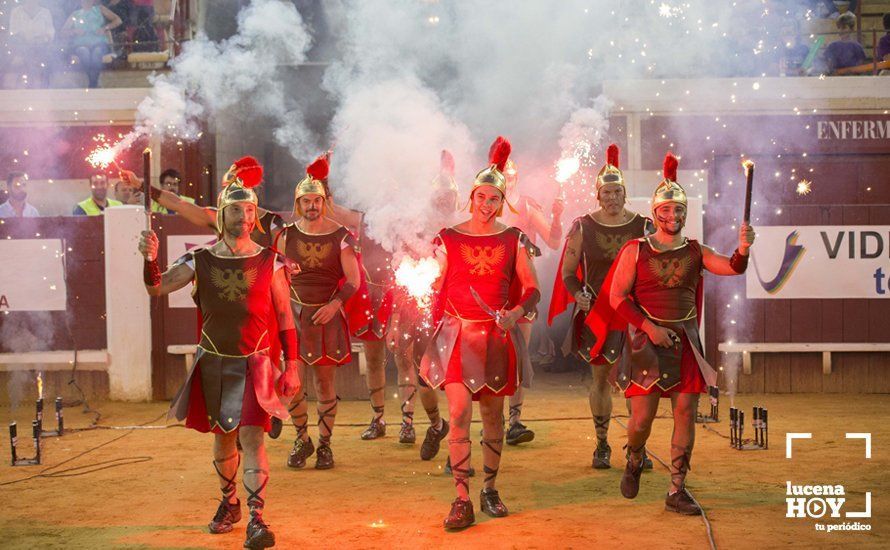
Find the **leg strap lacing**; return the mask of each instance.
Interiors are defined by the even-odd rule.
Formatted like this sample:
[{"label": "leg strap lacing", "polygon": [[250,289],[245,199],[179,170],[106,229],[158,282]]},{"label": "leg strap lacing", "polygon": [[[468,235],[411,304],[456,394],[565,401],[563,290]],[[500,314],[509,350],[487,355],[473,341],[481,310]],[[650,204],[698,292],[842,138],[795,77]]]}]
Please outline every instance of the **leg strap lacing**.
[{"label": "leg strap lacing", "polygon": [[403,422],[413,423],[414,412],[406,410],[410,404],[411,405],[416,394],[416,386],[413,384],[399,384],[398,388],[411,388],[410,393],[402,402],[400,406],[403,419]]},{"label": "leg strap lacing", "polygon": [[[333,427],[333,420],[330,424],[327,419],[336,417],[336,409],[340,398],[338,396],[333,399],[322,401],[318,401],[318,413],[319,417],[318,422],[319,434],[320,442],[327,445],[330,441],[331,434]],[[322,409],[322,405],[331,405],[327,409]],[[327,433],[322,433],[322,426]]]},{"label": "leg strap lacing", "polygon": [[691,459],[691,450],[687,447],[683,447],[672,444],[672,455],[674,450],[680,451],[682,454],[676,456],[672,456],[671,461],[671,473],[672,483],[678,490],[683,488],[685,484],[685,479],[687,472],[692,469],[690,465]]},{"label": "leg strap lacing", "polygon": [[300,399],[292,403],[288,410],[292,413],[293,411],[307,399],[308,395],[309,394],[305,393],[300,397]]},{"label": "leg strap lacing", "polygon": [[[244,486],[248,493],[247,503],[251,510],[252,515],[256,512],[261,512],[264,506],[264,499],[259,495],[264,491],[269,479],[269,474],[267,470],[256,468],[258,469],[245,469],[244,474],[245,478],[244,482]],[[254,490],[250,488],[247,484],[246,478],[247,474],[256,474],[257,476],[264,475],[263,479],[259,487]]]},{"label": "leg strap lacing", "polygon": [[469,451],[469,446],[471,442],[469,438],[457,438],[448,440],[451,445],[464,444],[468,446],[468,451],[465,456],[456,462],[452,460],[451,466],[454,479],[455,486],[463,486],[467,492],[469,489],[469,462],[471,454]]},{"label": "leg strap lacing", "polygon": [[[381,386],[381,387],[369,389],[369,397],[373,398],[375,394],[385,392],[385,386]],[[378,406],[374,406],[372,402],[371,408],[376,414],[378,418],[384,413],[384,406],[382,405]]]},{"label": "leg strap lacing", "polygon": [[600,431],[607,432],[609,427],[610,421],[611,416],[593,416],[593,420],[595,425],[595,429],[597,432],[597,438],[604,440],[606,439],[605,433],[601,438],[599,433]]},{"label": "leg strap lacing", "polygon": [[642,460],[642,456],[645,451],[645,443],[635,449],[626,444],[622,448],[627,450],[627,457],[630,458],[632,457],[637,459]]},{"label": "leg strap lacing", "polygon": [[[504,439],[484,439],[480,442],[484,449],[487,448],[501,458]],[[495,479],[498,472],[498,468],[491,468],[486,465],[483,465],[483,470],[486,476],[484,480],[486,483]]]},{"label": "leg strap lacing", "polygon": [[306,434],[308,427],[308,412],[295,415],[294,412],[298,407],[304,403],[308,396],[305,392],[298,401],[292,403],[288,410],[291,416],[292,421],[296,428],[298,437],[302,439],[302,436]]},{"label": "leg strap lacing", "polygon": [[603,429],[607,430],[609,426],[610,420],[610,416],[594,416],[593,419],[595,424],[595,428],[599,429]]},{"label": "leg strap lacing", "polygon": [[[223,496],[227,499],[236,493],[236,486],[237,470],[240,465],[240,456],[237,451],[229,456],[220,460],[214,459],[213,464],[217,474],[225,483],[225,487],[222,488]],[[224,476],[219,466],[233,460],[238,460],[238,462],[231,477]]]},{"label": "leg strap lacing", "polygon": [[518,419],[521,415],[522,408],[523,404],[522,402],[518,403],[519,404],[509,406],[509,418],[511,426],[514,422],[514,417],[518,422]]}]

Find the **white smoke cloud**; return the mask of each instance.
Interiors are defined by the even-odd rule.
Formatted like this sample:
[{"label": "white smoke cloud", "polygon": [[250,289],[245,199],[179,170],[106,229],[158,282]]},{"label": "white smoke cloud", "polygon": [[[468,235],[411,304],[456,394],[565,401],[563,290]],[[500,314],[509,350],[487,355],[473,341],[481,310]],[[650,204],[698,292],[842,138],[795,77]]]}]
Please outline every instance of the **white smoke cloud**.
[{"label": "white smoke cloud", "polygon": [[[486,147],[497,134],[510,138],[525,192],[546,203],[556,195],[558,187],[553,183],[557,159],[577,155],[578,143],[586,140],[588,164],[602,163],[612,100],[598,96],[602,80],[686,74],[709,66],[717,70],[732,63],[726,49],[741,39],[731,34],[731,22],[738,16],[757,17],[763,6],[736,7],[720,2],[693,0],[680,3],[637,0],[623,2],[568,0],[557,4],[537,1],[492,2],[481,0],[455,2],[379,2],[361,0],[345,3],[333,18],[338,21],[343,56],[329,69],[324,82],[340,103],[333,129],[338,148],[332,178],[340,184],[340,201],[369,212],[371,236],[391,248],[403,237],[397,228],[423,210],[410,204],[393,208],[391,199],[407,192],[413,196],[434,171],[437,150],[443,147],[456,149],[460,182],[468,182],[471,174],[484,167]],[[579,193],[591,193],[570,184],[562,192]]]},{"label": "white smoke cloud", "polygon": [[[556,195],[555,162],[578,153],[578,141],[587,141],[588,172],[602,160],[612,101],[599,95],[605,79],[675,77],[708,70],[715,74],[740,70],[764,45],[747,41],[746,29],[770,35],[764,3],[731,3],[691,0],[681,2],[646,0],[566,0],[557,4],[532,0],[438,2],[354,0],[323,3],[337,52],[325,74],[324,87],[337,103],[332,130],[335,149],[331,181],[340,203],[368,212],[369,234],[393,252],[403,246],[415,249],[417,223],[429,220],[429,182],[436,172],[439,151],[445,147],[456,154],[459,181],[465,190],[473,173],[485,166],[487,146],[497,134],[512,140],[524,192],[545,203]],[[194,137],[204,122],[225,111],[266,118],[274,139],[303,164],[328,146],[308,130],[301,109],[288,96],[283,69],[305,62],[312,34],[292,3],[276,0],[253,0],[238,16],[238,31],[233,37],[218,43],[201,36],[187,45],[168,74],[155,77],[152,95],[140,106],[141,131]],[[588,180],[569,193],[583,192]]]},{"label": "white smoke cloud", "polygon": [[438,172],[441,149],[449,149],[455,157],[459,166],[466,172],[475,145],[466,127],[444,113],[435,94],[411,77],[373,82],[362,82],[343,90],[342,105],[334,120],[334,127],[337,138],[332,184],[335,195],[342,196],[349,205],[365,212],[368,233],[385,248],[393,252],[411,251],[416,255],[423,255],[429,248],[433,220],[445,222],[447,214],[434,211],[432,204],[434,188],[431,182]]},{"label": "white smoke cloud", "polygon": [[139,107],[137,134],[169,135],[187,139],[196,138],[203,124],[224,113],[235,111],[247,119],[258,116],[270,119],[272,132],[279,144],[289,149],[299,158],[304,158],[315,148],[313,136],[307,129],[301,112],[289,98],[286,83],[287,69],[306,61],[306,54],[312,43],[310,32],[292,3],[275,0],[254,0],[239,13],[237,34],[226,40],[215,43],[202,34],[187,43],[181,55],[173,59],[171,72],[152,77],[152,92]]}]

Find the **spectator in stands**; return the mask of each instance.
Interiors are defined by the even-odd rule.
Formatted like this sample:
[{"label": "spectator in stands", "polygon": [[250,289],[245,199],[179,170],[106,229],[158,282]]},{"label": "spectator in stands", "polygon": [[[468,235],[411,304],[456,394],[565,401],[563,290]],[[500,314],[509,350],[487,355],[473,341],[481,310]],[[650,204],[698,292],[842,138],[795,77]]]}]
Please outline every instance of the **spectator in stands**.
[{"label": "spectator in stands", "polygon": [[40,215],[37,209],[32,205],[27,202],[27,175],[21,172],[10,172],[6,180],[6,188],[8,200],[0,205],[0,218],[27,217],[39,217]]},{"label": "spectator in stands", "polygon": [[883,25],[884,29],[888,33],[881,37],[878,43],[876,53],[876,61],[890,61],[890,35],[890,13],[885,13],[883,16]]},{"label": "spectator in stands", "polygon": [[129,50],[129,43],[131,43],[133,26],[131,22],[133,18],[133,9],[132,0],[103,0],[105,6],[119,17],[123,24],[112,31],[112,40],[116,53],[120,53]]},{"label": "spectator in stands", "polygon": [[131,24],[135,29],[134,34],[134,51],[157,51],[158,47],[158,38],[154,23],[155,15],[154,0],[132,0],[133,4],[133,8]]},{"label": "spectator in stands", "polygon": [[84,215],[91,216],[102,215],[105,209],[110,206],[117,206],[122,205],[120,201],[107,198],[107,178],[104,174],[98,173],[90,176],[91,196],[79,203],[72,212],[73,215]]},{"label": "spectator in stands", "polygon": [[804,63],[809,53],[809,48],[803,42],[800,31],[799,26],[796,21],[790,20],[783,26],[781,33],[782,41],[779,52],[779,74],[782,76],[797,76],[802,74],[804,70]]},{"label": "spectator in stands", "polygon": [[81,0],[81,8],[71,14],[62,29],[63,34],[70,39],[70,43],[73,53],[88,76],[90,89],[98,86],[98,80],[103,64],[103,57],[110,52],[110,35],[109,31],[120,26],[122,22],[118,16],[103,5],[97,5],[95,0]]},{"label": "spectator in stands", "polygon": [[[816,17],[821,18],[837,18],[840,14],[837,6],[833,0],[810,0],[809,4],[815,12]],[[846,12],[853,13],[855,14],[858,2],[858,0],[846,0]]]},{"label": "spectator in stands", "polygon": [[834,72],[838,69],[860,65],[866,63],[866,55],[861,45],[853,39],[852,33],[856,25],[856,18],[854,14],[847,12],[837,17],[836,26],[840,34],[840,39],[829,44],[822,56],[829,72]]},{"label": "spectator in stands", "polygon": [[[180,195],[181,175],[177,170],[170,168],[162,172],[159,179],[161,189],[172,193],[176,195],[184,201],[194,204],[195,200],[191,197]],[[158,203],[152,202],[152,212],[168,214],[175,214],[177,212],[169,211]]]},{"label": "spectator in stands", "polygon": [[12,9],[9,21],[9,29],[10,39],[8,43],[12,54],[11,66],[16,69],[21,68],[24,72],[23,82],[26,86],[43,87],[47,85],[47,76],[52,56],[52,45],[55,35],[55,29],[50,11],[40,5],[39,0],[25,0],[24,3]]},{"label": "spectator in stands", "polygon": [[141,181],[125,178],[121,178],[115,183],[114,190],[116,199],[125,205],[139,205],[143,204],[143,196],[141,190]]}]

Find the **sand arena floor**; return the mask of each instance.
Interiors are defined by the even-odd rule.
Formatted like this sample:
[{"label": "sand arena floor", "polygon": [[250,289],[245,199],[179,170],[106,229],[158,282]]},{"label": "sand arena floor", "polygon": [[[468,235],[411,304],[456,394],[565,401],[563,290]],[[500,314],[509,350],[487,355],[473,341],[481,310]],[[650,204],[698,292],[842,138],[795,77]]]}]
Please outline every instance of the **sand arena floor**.
[{"label": "sand arena floor", "polygon": [[[629,502],[617,491],[623,464],[624,431],[614,422],[610,435],[613,469],[591,470],[591,456],[595,443],[584,384],[577,374],[541,375],[525,401],[526,423],[538,433],[534,443],[506,448],[499,476],[499,490],[512,515],[496,521],[478,512],[479,477],[472,479],[471,490],[477,509],[477,525],[460,533],[446,533],[440,525],[454,496],[451,480],[442,473],[446,449],[432,462],[419,461],[419,442],[427,426],[418,406],[418,443],[413,446],[397,444],[398,406],[394,387],[387,390],[388,437],[367,443],[358,437],[370,415],[367,402],[341,402],[333,443],[337,467],[331,471],[289,470],[284,463],[295,431],[287,426],[281,439],[268,442],[271,472],[265,517],[278,537],[278,548],[438,548],[442,547],[529,548],[708,548],[708,540],[702,519],[664,512],[663,501],[670,476],[661,465],[644,474],[639,497]],[[732,451],[726,439],[699,426],[688,484],[707,512],[718,548],[887,548],[890,544],[890,508],[887,504],[890,395],[743,395],[734,401],[746,410],[749,422],[753,403],[770,409],[770,450],[753,452]],[[80,431],[45,440],[43,466],[9,467],[9,439],[3,436],[0,496],[2,507],[0,548],[239,548],[243,542],[245,519],[229,535],[209,535],[205,528],[217,505],[218,488],[211,463],[210,436],[177,427],[162,429]],[[866,490],[872,493],[872,518],[854,520],[871,525],[871,532],[820,532],[813,526],[818,520],[785,518],[786,480],[799,484],[844,484],[850,510],[863,510]],[[158,425],[167,403],[123,404],[93,403],[102,413],[101,426]],[[671,424],[665,399],[648,447],[667,462]],[[0,407],[0,418],[19,421],[21,455],[31,455],[30,420],[34,409],[23,406],[14,411]],[[797,443],[792,460],[785,458],[785,432],[813,432],[813,440]],[[863,440],[845,440],[844,432],[871,432],[873,458],[865,460]],[[92,417],[67,408],[66,425],[84,428]],[[710,426],[726,436],[729,401],[721,401],[722,422]],[[473,429],[475,466],[481,470],[477,423]],[[615,414],[624,414],[623,400],[616,401]],[[11,484],[7,483],[43,472],[43,476]]]}]

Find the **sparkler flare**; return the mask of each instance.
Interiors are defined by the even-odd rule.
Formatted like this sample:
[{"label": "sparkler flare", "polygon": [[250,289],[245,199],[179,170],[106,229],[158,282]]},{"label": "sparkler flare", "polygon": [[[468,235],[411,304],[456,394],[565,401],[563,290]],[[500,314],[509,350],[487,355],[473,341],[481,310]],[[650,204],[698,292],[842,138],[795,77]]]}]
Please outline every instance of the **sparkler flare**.
[{"label": "sparkler flare", "polygon": [[812,182],[806,179],[802,179],[797,183],[796,190],[797,194],[800,196],[808,195],[811,191]]},{"label": "sparkler flare", "polygon": [[43,383],[42,372],[38,372],[37,376],[37,380],[38,398],[41,399],[43,398]]},{"label": "sparkler flare", "polygon": [[559,183],[564,183],[570,179],[573,175],[577,173],[580,168],[580,159],[577,157],[567,157],[559,160],[556,164],[556,173],[555,180]]},{"label": "sparkler flare", "polygon": [[93,149],[85,159],[91,166],[104,170],[111,164],[117,165],[115,159],[120,149],[120,142],[110,146],[105,135],[100,133],[93,137],[93,141],[99,143],[97,147]]},{"label": "sparkler flare", "polygon": [[423,258],[416,261],[409,258],[404,258],[395,272],[395,280],[398,285],[404,288],[409,295],[415,300],[421,309],[429,308],[433,292],[433,284],[440,274],[440,266],[434,258]]}]

